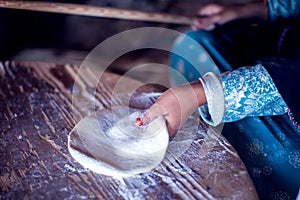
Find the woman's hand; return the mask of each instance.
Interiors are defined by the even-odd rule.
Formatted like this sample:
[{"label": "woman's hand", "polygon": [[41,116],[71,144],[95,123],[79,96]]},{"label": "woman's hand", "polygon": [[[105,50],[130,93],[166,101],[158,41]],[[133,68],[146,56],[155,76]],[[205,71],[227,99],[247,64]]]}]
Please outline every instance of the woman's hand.
[{"label": "woman's hand", "polygon": [[235,8],[223,6],[218,4],[208,4],[198,11],[197,15],[198,17],[194,21],[192,25],[192,29],[196,31],[196,30],[203,29],[209,31],[207,30],[212,30],[214,29],[216,24],[223,24],[232,20],[236,19],[238,16],[237,11]]},{"label": "woman's hand", "polygon": [[162,94],[158,99],[150,108],[150,109],[141,116],[141,120],[143,125],[149,124],[152,121],[159,116],[164,116],[166,120],[168,131],[170,136],[177,132],[190,115],[196,110],[199,105],[206,103],[205,94],[202,85],[199,80],[194,82],[177,87],[171,88]]},{"label": "woman's hand", "polygon": [[200,29],[207,30],[212,30],[215,28],[216,24],[220,24],[221,25],[236,19],[242,18],[259,17],[264,17],[264,7],[263,3],[259,2],[260,3],[252,3],[240,5],[227,6],[216,4],[209,4],[200,9],[197,14],[199,17],[195,19],[192,25],[192,30],[196,31]]}]

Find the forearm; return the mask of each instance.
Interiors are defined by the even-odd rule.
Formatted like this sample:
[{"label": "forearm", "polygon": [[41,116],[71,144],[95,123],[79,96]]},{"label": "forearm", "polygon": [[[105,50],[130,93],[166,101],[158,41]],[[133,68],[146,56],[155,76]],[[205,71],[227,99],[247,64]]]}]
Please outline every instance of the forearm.
[{"label": "forearm", "polygon": [[197,107],[207,103],[206,97],[203,87],[202,83],[198,80],[196,81],[190,83],[190,84],[194,94],[196,95],[197,99]]},{"label": "forearm", "polygon": [[[176,87],[172,88],[171,87],[167,93],[172,93],[172,96],[173,94],[175,98],[169,98],[169,100],[168,104],[171,104],[178,109],[182,110],[181,111],[182,116],[186,116],[182,118],[184,118],[190,116],[198,107],[207,103],[205,92],[202,83],[198,80]],[[162,106],[165,107],[167,106]]]}]

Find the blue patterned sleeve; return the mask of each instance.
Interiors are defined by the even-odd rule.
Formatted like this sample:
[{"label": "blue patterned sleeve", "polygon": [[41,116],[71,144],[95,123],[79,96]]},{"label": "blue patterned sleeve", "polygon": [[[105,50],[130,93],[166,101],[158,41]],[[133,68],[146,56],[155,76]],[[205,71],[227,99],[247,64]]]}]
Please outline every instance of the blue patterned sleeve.
[{"label": "blue patterned sleeve", "polygon": [[267,116],[285,114],[288,107],[284,101],[282,97],[278,91],[272,79],[264,67],[260,64],[252,67],[243,67],[231,72],[227,73],[223,73],[220,77],[223,85],[225,102],[225,106],[224,117],[223,122],[229,122],[236,121],[244,118],[248,116]]},{"label": "blue patterned sleeve", "polygon": [[300,1],[298,0],[267,0],[268,14],[269,19],[273,21],[274,21],[279,17],[288,18],[290,19],[298,17],[300,9]]},{"label": "blue patterned sleeve", "polygon": [[250,67],[242,67],[231,72],[226,72],[220,75],[209,73],[205,74],[200,80],[202,83],[206,96],[207,104],[199,107],[199,112],[202,118],[209,124],[215,126],[222,122],[231,122],[243,119],[243,118],[253,116],[267,116],[285,114],[288,108],[282,97],[278,91],[271,77],[264,67],[260,64]]}]

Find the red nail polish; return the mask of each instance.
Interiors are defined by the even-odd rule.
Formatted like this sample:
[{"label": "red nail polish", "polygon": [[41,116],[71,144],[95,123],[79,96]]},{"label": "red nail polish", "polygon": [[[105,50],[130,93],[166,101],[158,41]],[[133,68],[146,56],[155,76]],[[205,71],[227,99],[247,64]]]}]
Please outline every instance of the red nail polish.
[{"label": "red nail polish", "polygon": [[143,125],[143,123],[141,119],[142,118],[136,118],[135,123],[136,126],[140,126],[139,127]]}]

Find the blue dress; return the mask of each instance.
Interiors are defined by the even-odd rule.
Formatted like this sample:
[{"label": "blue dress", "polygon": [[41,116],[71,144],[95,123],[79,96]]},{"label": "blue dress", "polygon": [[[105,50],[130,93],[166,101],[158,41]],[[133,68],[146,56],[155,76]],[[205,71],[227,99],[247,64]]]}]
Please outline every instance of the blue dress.
[{"label": "blue dress", "polygon": [[[298,28],[293,28],[300,10],[300,1],[267,1],[269,16],[273,23],[262,22],[263,26],[255,26],[254,30],[245,25],[244,21],[236,21],[217,28],[212,32],[201,31],[188,33],[176,40],[171,56],[171,65],[173,69],[170,72],[172,84],[177,85],[199,79],[199,76],[204,88],[208,104],[199,108],[200,115],[206,122],[214,126],[224,122],[222,133],[231,143],[235,148],[246,166],[255,186],[260,199],[296,199],[300,188],[300,126],[298,122],[300,109],[297,91],[299,91],[295,82],[300,75],[300,66],[298,44],[290,38],[298,37]],[[292,19],[290,23],[286,23],[285,19]],[[242,45],[239,40],[246,41]],[[243,31],[236,31],[240,27]],[[278,24],[274,24],[275,20]]]}]

